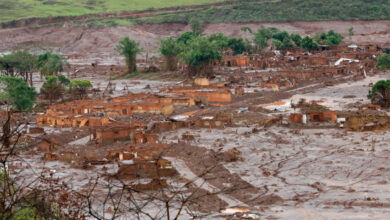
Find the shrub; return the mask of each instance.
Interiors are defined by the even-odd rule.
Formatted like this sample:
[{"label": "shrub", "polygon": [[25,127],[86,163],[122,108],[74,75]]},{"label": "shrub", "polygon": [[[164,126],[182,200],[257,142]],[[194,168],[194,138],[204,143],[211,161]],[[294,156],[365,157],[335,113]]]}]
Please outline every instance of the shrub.
[{"label": "shrub", "polygon": [[386,54],[379,56],[377,60],[377,65],[375,66],[379,69],[390,69],[390,54]]}]

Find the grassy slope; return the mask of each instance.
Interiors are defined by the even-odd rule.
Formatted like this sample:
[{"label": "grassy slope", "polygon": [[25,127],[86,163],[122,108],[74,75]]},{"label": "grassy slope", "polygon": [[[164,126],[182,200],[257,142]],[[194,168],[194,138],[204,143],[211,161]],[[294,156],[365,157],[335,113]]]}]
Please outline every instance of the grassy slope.
[{"label": "grassy slope", "polygon": [[390,0],[301,0],[279,0],[281,1],[261,2],[242,2],[236,5],[228,5],[224,7],[213,7],[194,12],[185,12],[181,13],[160,15],[138,19],[137,23],[154,23],[177,22],[184,22],[192,17],[196,17],[206,22],[272,22],[295,21],[312,21],[335,20],[390,20]]},{"label": "grassy slope", "polygon": [[222,1],[224,0],[0,0],[0,22],[4,22],[29,17],[65,16],[73,16],[87,14],[95,14],[125,11],[144,10],[154,8],[160,8],[178,6],[213,3]]},{"label": "grassy slope", "polygon": [[[221,22],[272,22],[295,21],[351,20],[390,20],[390,0],[281,0],[239,0],[237,4],[225,4],[224,6],[208,7],[198,10],[186,12],[169,13],[138,18],[112,18],[104,19],[93,17],[82,23],[77,23],[77,25],[88,27],[97,27],[131,25],[137,23],[160,23],[181,22],[185,23],[193,17],[199,18],[206,22],[218,23]],[[110,13],[124,11],[145,10],[153,8],[157,9],[168,7],[223,2],[226,0],[0,0],[0,23],[6,21],[29,17],[66,16],[72,16],[76,15]]]}]

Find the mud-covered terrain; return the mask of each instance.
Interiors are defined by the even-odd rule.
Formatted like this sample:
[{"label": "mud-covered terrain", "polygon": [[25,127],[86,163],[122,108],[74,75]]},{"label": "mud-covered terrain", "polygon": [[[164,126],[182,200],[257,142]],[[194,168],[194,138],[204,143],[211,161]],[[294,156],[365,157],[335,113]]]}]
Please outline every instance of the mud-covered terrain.
[{"label": "mud-covered terrain", "polygon": [[[142,25],[126,26],[110,28],[93,28],[89,29],[77,28],[56,27],[38,28],[26,28],[0,29],[0,52],[5,52],[20,48],[36,47],[57,49],[62,53],[67,55],[74,54],[81,57],[96,58],[111,58],[116,54],[114,49],[120,39],[125,36],[129,36],[130,38],[141,42],[141,46],[145,48],[144,53],[138,58],[145,58],[147,52],[149,57],[158,55],[157,51],[159,39],[170,36],[177,36],[191,28],[187,25],[181,24],[152,24],[148,25]],[[358,21],[354,22],[346,21],[326,21],[322,22],[300,22],[278,23],[234,24],[229,23],[215,24],[204,24],[204,34],[223,32],[230,37],[242,37],[251,38],[250,34],[241,31],[241,28],[247,26],[255,30],[262,25],[268,27],[274,27],[294,33],[310,34],[326,32],[332,29],[344,35],[348,35],[348,28],[353,27],[356,34],[350,40],[347,36],[344,42],[350,42],[364,44],[376,44],[384,46],[390,46],[390,21]]]},{"label": "mud-covered terrain", "polygon": [[[360,109],[371,102],[366,95],[376,81],[390,79],[390,72],[376,69],[374,65],[376,54],[383,53],[378,46],[369,51],[371,45],[390,47],[390,21],[337,22],[303,22],[247,24],[204,24],[204,34],[223,32],[230,37],[252,38],[249,33],[241,31],[241,27],[249,27],[255,30],[261,26],[274,27],[293,33],[307,35],[334,30],[344,35],[344,42],[334,51],[336,55],[328,55],[326,51],[305,55],[304,51],[298,52],[296,57],[323,58],[327,61],[321,64],[312,64],[307,72],[300,73],[297,65],[282,72],[283,67],[292,63],[291,57],[272,56],[279,62],[279,66],[262,68],[251,65],[240,66],[216,65],[214,69],[219,76],[214,79],[199,79],[207,81],[208,85],[195,85],[197,80],[187,80],[177,72],[173,73],[160,71],[140,73],[151,77],[147,79],[120,75],[111,76],[111,64],[123,69],[124,61],[114,49],[120,39],[127,36],[140,42],[145,51],[137,57],[139,67],[148,66],[144,58],[158,57],[158,42],[160,38],[179,35],[191,29],[188,25],[178,24],[135,25],[110,28],[80,28],[56,27],[0,29],[0,53],[6,53],[17,49],[52,50],[67,56],[68,61],[71,65],[68,75],[70,79],[87,79],[92,82],[94,91],[89,93],[93,108],[101,109],[95,103],[110,105],[114,97],[127,96],[133,105],[139,107],[143,104],[149,106],[163,98],[179,97],[178,101],[192,99],[194,104],[173,105],[170,113],[135,112],[130,114],[120,108],[121,115],[108,115],[109,124],[100,126],[110,130],[121,124],[122,131],[130,125],[126,122],[144,123],[142,132],[155,136],[157,146],[168,146],[161,154],[163,159],[169,161],[178,174],[170,181],[176,184],[194,180],[190,187],[208,195],[201,204],[191,204],[189,209],[199,211],[210,219],[232,219],[234,215],[223,213],[224,209],[242,207],[259,219],[387,219],[390,214],[390,160],[390,121],[388,109],[375,110],[372,114],[384,120],[375,120],[376,124],[384,123],[382,129],[369,131],[363,126],[361,130],[353,132],[337,120],[358,114]],[[15,160],[13,165],[28,179],[34,179],[40,169],[49,171],[53,177],[67,184],[75,191],[83,192],[90,188],[90,181],[100,176],[117,174],[123,159],[107,159],[111,149],[129,153],[130,140],[114,139],[108,144],[98,143],[92,125],[79,123],[74,126],[46,124],[38,125],[38,118],[44,114],[48,117],[63,117],[62,113],[46,114],[50,108],[37,110],[33,116],[32,125],[42,129],[40,134],[28,134],[32,138],[52,138],[61,143],[60,151],[55,152],[32,148],[20,155],[24,161]],[[294,121],[292,116],[313,113],[297,106],[298,102],[323,109],[334,114],[335,120],[330,121],[313,119],[310,123]],[[204,105],[198,94],[188,98],[185,93],[174,93],[175,89],[192,89],[196,92],[214,92],[219,95],[228,93],[230,98],[226,100],[211,102]],[[346,63],[339,67],[335,64],[340,57],[352,54],[366,56],[358,61],[363,67]],[[35,89],[39,92],[44,80],[36,71],[33,78]],[[279,79],[280,89],[263,86],[274,76]],[[65,152],[76,155],[70,159],[41,159],[54,154],[60,157]],[[349,44],[357,44],[369,52],[349,49]],[[200,126],[197,122],[214,122],[223,126]],[[96,158],[81,158],[80,152],[95,154]],[[99,184],[97,198],[101,198],[106,189]],[[70,102],[69,107],[84,106],[83,99],[80,103]],[[285,85],[281,79],[289,77],[294,83]],[[133,143],[140,149],[147,146],[142,137],[142,143]],[[355,34],[349,39],[347,30],[354,27]],[[229,116],[227,120],[217,119],[218,113]],[[167,129],[158,130],[156,125],[170,125]],[[344,71],[327,72],[322,67]],[[236,190],[227,192],[223,189],[234,186]],[[86,162],[76,166],[75,159]],[[207,174],[203,175],[209,167],[214,167]],[[323,70],[325,74],[313,75]],[[364,69],[364,62],[370,64]],[[121,105],[127,101],[117,101]]]}]

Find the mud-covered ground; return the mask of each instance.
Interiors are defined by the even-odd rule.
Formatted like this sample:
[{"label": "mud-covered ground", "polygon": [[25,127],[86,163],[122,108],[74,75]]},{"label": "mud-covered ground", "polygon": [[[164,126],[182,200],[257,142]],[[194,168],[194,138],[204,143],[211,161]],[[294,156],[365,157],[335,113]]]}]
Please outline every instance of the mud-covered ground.
[{"label": "mud-covered ground", "polygon": [[[180,144],[182,134],[190,134],[194,136],[195,140],[185,143],[215,151],[225,151],[235,148],[241,152],[242,160],[223,163],[225,168],[233,175],[238,174],[241,179],[249,183],[265,196],[270,195],[282,198],[264,205],[246,204],[251,207],[253,212],[260,213],[263,218],[292,219],[386,219],[390,214],[389,180],[388,158],[390,154],[389,147],[390,135],[388,131],[378,132],[348,132],[340,128],[316,129],[298,129],[276,126],[268,128],[253,129],[257,126],[235,126],[219,130],[197,129],[185,129],[164,133],[167,141]],[[367,79],[360,82],[340,84],[334,87],[323,88],[306,94],[299,94],[302,98],[311,98],[315,93],[317,98],[322,98],[334,102],[339,99],[337,96],[331,97],[323,91],[334,90],[342,95],[353,92],[360,100],[368,92],[363,89],[356,90],[356,86],[365,84],[371,79]],[[200,164],[205,163],[199,158],[192,158]],[[245,198],[235,197],[245,204]],[[381,77],[390,77],[388,73]],[[187,164],[193,163],[189,158]]]},{"label": "mud-covered ground", "polygon": [[[218,195],[218,206],[205,202],[204,206],[208,206],[213,214],[211,218],[215,218],[220,208],[235,206],[247,207],[264,219],[387,219],[390,214],[390,188],[389,157],[390,135],[388,131],[378,132],[347,132],[340,128],[318,129],[298,129],[276,126],[258,129],[256,124],[247,125],[245,121],[250,115],[252,122],[279,114],[288,114],[295,111],[288,106],[290,101],[296,102],[302,99],[320,101],[332,110],[351,110],[356,102],[367,103],[368,84],[381,79],[389,79],[390,72],[382,73],[356,81],[350,81],[327,88],[319,82],[312,82],[301,87],[275,93],[270,90],[233,97],[233,103],[221,108],[211,108],[205,111],[213,112],[223,110],[235,111],[242,107],[257,107],[277,101],[285,102],[285,113],[276,113],[262,112],[252,115],[245,111],[235,116],[235,125],[222,130],[208,129],[182,129],[159,134],[161,142],[172,143],[168,156],[183,178],[191,179],[196,177],[202,167],[223,163],[213,174],[213,179],[201,179],[202,183],[196,183],[203,191],[212,191],[225,186],[239,183],[245,190]],[[124,64],[113,49],[121,37],[127,36],[140,41],[149,56],[156,55],[157,42],[160,37],[175,36],[190,28],[181,24],[165,24],[110,28],[92,29],[47,28],[35,29],[20,28],[0,30],[0,52],[7,52],[22,46],[40,45],[44,47],[61,48],[60,52],[64,54],[76,54],[81,56],[68,60],[72,65],[71,78],[84,78],[92,80],[95,88],[104,91],[107,86],[109,75],[83,71],[82,67],[97,61],[101,66]],[[360,22],[316,22],[264,23],[263,26],[273,26],[292,32],[307,34],[331,30],[346,34],[349,27],[353,26],[356,33],[352,38],[353,43],[389,45],[390,34],[390,21],[376,21]],[[98,166],[90,170],[73,169],[68,165],[61,162],[44,162],[39,155],[23,155],[32,166],[22,166],[27,177],[37,175],[34,171],[43,168],[55,173],[55,176],[68,183],[75,189],[85,190],[88,186],[90,178],[95,178],[103,168]],[[116,85],[112,97],[123,94],[144,92],[157,93],[162,88],[177,83],[152,80],[121,79],[112,81]],[[223,32],[229,36],[250,36],[239,31],[241,27],[248,26],[255,30],[262,24],[209,24],[205,26],[205,34]],[[223,152],[237,148],[241,153],[241,160],[230,162],[218,159],[219,152]],[[183,133],[192,134],[196,139],[184,143],[181,139]],[[34,85],[38,91],[43,81],[37,73],[34,77]],[[72,145],[84,144],[83,136],[68,142]],[[118,167],[108,165],[106,173],[114,173]],[[145,58],[145,52],[138,58]],[[52,128],[48,133],[54,133]],[[351,40],[346,38],[347,44]]]},{"label": "mud-covered ground", "polygon": [[[152,25],[142,25],[126,26],[110,28],[89,28],[91,29],[58,27],[0,29],[0,53],[10,51],[19,48],[33,47],[58,49],[62,54],[77,54],[84,58],[89,58],[92,62],[99,58],[105,58],[101,62],[109,65],[115,64],[119,61],[112,57],[115,53],[114,49],[120,39],[126,36],[141,42],[141,46],[145,48],[144,53],[137,58],[145,59],[147,52],[149,58],[157,55],[158,39],[170,36],[177,36],[185,31],[190,30],[189,26],[182,24],[154,24]],[[300,22],[278,23],[235,24],[228,23],[214,24],[204,24],[204,33],[208,34],[222,32],[231,37],[238,37],[251,38],[251,34],[242,32],[241,28],[245,26],[251,27],[253,30],[257,30],[261,25],[268,27],[273,26],[293,33],[310,34],[322,32],[326,32],[332,29],[346,36],[345,41],[361,44],[376,44],[389,46],[390,42],[390,21],[325,21],[323,22]],[[350,40],[348,36],[348,28],[354,27],[355,34]]]}]

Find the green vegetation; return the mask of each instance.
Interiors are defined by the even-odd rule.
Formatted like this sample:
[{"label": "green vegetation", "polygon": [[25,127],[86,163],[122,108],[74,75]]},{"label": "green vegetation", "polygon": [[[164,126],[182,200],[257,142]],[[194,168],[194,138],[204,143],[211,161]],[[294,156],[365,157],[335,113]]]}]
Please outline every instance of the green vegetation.
[{"label": "green vegetation", "polygon": [[375,84],[369,92],[368,97],[368,98],[372,98],[376,93],[380,93],[383,97],[385,97],[386,91],[390,89],[390,80],[381,80],[376,83]]},{"label": "green vegetation", "polygon": [[129,12],[137,10],[146,10],[180,6],[206,4],[218,2],[223,0],[163,0],[165,1],[157,0],[111,0],[0,0],[0,22],[15,20],[22,18],[36,17],[61,16],[75,16],[89,14],[117,13],[124,11]]},{"label": "green vegetation", "polygon": [[81,80],[72,80],[70,84],[70,89],[73,94],[77,96],[81,99],[85,98],[89,89],[92,88],[92,85],[90,81],[88,80],[83,79]]},{"label": "green vegetation", "polygon": [[338,45],[344,38],[341,34],[337,33],[332,30],[331,29],[328,33],[324,33],[318,34],[315,35],[314,38],[316,41],[318,43],[322,45],[326,45],[330,46],[334,45]]},{"label": "green vegetation", "polygon": [[348,34],[351,41],[353,35],[355,34],[354,29],[355,28],[351,27],[349,28],[348,29]]},{"label": "green vegetation", "polygon": [[228,47],[232,49],[234,55],[241,54],[245,51],[246,47],[245,46],[244,40],[241,38],[230,38],[228,41]]},{"label": "green vegetation", "polygon": [[379,56],[377,60],[377,65],[375,66],[379,69],[390,69],[390,54],[384,54],[380,56]]},{"label": "green vegetation", "polygon": [[214,42],[214,44],[216,44],[219,50],[223,50],[229,47],[229,38],[225,35],[222,33],[215,33],[217,34],[212,34],[208,36],[208,38],[210,42]]},{"label": "green vegetation", "polygon": [[[271,28],[266,28],[262,27],[258,29],[258,30],[254,35],[253,41],[255,45],[256,45],[259,50],[263,50],[264,48],[269,46],[268,41],[268,40],[272,38],[272,32]],[[249,32],[253,33],[252,31]]]},{"label": "green vegetation", "polygon": [[185,32],[180,36],[178,37],[177,42],[182,45],[187,45],[188,43],[189,42],[195,38],[195,36],[193,32]]},{"label": "green vegetation", "polygon": [[[88,27],[113,27],[123,25],[131,25],[135,23],[188,23],[194,19],[203,22],[210,22],[214,23],[227,22],[271,22],[294,21],[314,21],[337,20],[385,20],[390,19],[390,5],[388,0],[378,0],[374,1],[358,0],[345,0],[341,1],[335,0],[320,1],[314,0],[282,0],[278,1],[266,0],[259,1],[255,0],[200,0],[196,1],[192,0],[168,0],[164,1],[156,0],[134,0],[130,1],[124,0],[16,0],[2,0],[0,3],[0,22],[4,22],[3,27],[12,27],[17,23],[14,21],[22,18],[28,18],[27,24],[34,22],[33,17],[45,17],[52,16],[54,20],[59,21],[65,16],[76,16],[90,14],[114,13],[119,14],[123,12],[144,11],[156,10],[168,7],[172,9],[183,9],[183,6],[196,5],[205,5],[207,7],[195,8],[192,10],[151,15],[143,17],[123,18],[111,18],[103,19],[96,17],[91,17],[82,23],[75,24]],[[206,5],[213,3],[225,3],[216,7]],[[232,2],[238,2],[233,5]]]},{"label": "green vegetation", "polygon": [[160,48],[159,48],[161,55],[163,55],[165,59],[166,65],[166,70],[173,71],[175,71],[177,68],[177,58],[180,53],[181,52],[180,47],[176,40],[171,37],[170,37],[166,39],[160,39]]},{"label": "green vegetation", "polygon": [[[269,46],[269,42],[272,42],[272,49],[280,50],[284,53],[295,46],[307,51],[319,50],[319,44],[312,38],[306,35],[303,39],[299,34],[290,34],[286,31],[272,27],[266,28],[261,26],[255,33],[248,27],[244,27],[240,30],[247,31],[254,35],[253,42],[247,39],[237,38],[229,38],[222,33],[218,33],[207,36],[198,36],[193,32],[185,32],[176,39],[171,37],[166,39],[160,39],[160,53],[165,57],[168,64],[174,66],[170,70],[174,70],[177,63],[177,58],[180,58],[183,63],[187,64],[187,72],[189,76],[200,74],[207,77],[211,76],[212,72],[211,64],[216,61],[223,59],[222,54],[227,54],[229,48],[236,55],[241,54],[246,51],[250,55],[254,53],[263,52]],[[340,34],[330,30],[328,33],[316,34],[317,40],[321,43],[326,43],[329,45],[335,45],[340,43],[344,39]]]},{"label": "green vegetation", "polygon": [[44,98],[49,100],[49,101],[51,105],[53,101],[57,100],[62,97],[66,90],[66,87],[70,85],[70,81],[69,79],[61,75],[57,77],[55,76],[47,76],[46,79],[41,88],[40,91]]},{"label": "green vegetation", "polygon": [[369,92],[368,97],[370,100],[371,98],[371,103],[375,105],[379,105],[384,108],[390,108],[390,101],[389,97],[390,89],[390,80],[381,80],[376,83],[375,84]]},{"label": "green vegetation", "polygon": [[9,105],[15,110],[22,111],[31,111],[33,107],[35,101],[35,97],[36,93],[34,88],[30,86],[20,78],[13,77],[9,76],[0,76],[0,82],[2,89],[0,95],[0,99],[5,102]]},{"label": "green vegetation", "polygon": [[205,74],[208,78],[212,73],[212,63],[223,58],[218,50],[218,46],[212,42],[210,42],[208,38],[204,37],[199,37],[190,41],[189,44],[184,47],[182,54],[181,52],[181,57],[182,61],[188,65],[189,69],[188,73],[193,74]]},{"label": "green vegetation", "polygon": [[201,21],[197,19],[193,19],[191,22],[191,26],[192,32],[196,37],[201,36],[203,33],[203,29]]},{"label": "green vegetation", "polygon": [[300,34],[291,34],[291,36],[290,36],[292,40],[295,44],[296,46],[300,47],[302,43],[302,36],[301,38]]},{"label": "green vegetation", "polygon": [[214,23],[229,22],[271,22],[294,21],[314,21],[337,20],[371,20],[390,19],[390,5],[388,0],[378,0],[374,1],[358,0],[342,0],[344,1],[334,0],[321,1],[315,0],[292,0],[270,1],[257,1],[245,0],[233,5],[227,5],[223,7],[210,7],[199,10],[187,12],[159,15],[138,19],[137,22],[146,23],[164,23],[187,22],[189,18],[193,17],[201,20]]},{"label": "green vegetation", "polygon": [[311,38],[309,36],[305,36],[302,40],[302,41],[301,45],[303,49],[308,51],[317,50],[319,49],[319,45]]},{"label": "green vegetation", "polygon": [[47,51],[47,52],[43,54],[38,57],[38,66],[40,69],[41,75],[44,76],[53,75],[57,75],[62,72],[66,70],[69,66],[68,61],[67,63],[66,58],[58,54],[50,53],[52,52]]},{"label": "green vegetation", "polygon": [[115,49],[117,51],[122,55],[124,56],[126,60],[126,64],[128,68],[128,73],[132,73],[136,71],[136,55],[140,53],[143,49],[139,47],[139,42],[133,41],[135,40],[130,40],[129,37],[124,37],[119,43]]},{"label": "green vegetation", "polygon": [[0,57],[0,70],[4,70],[6,74],[7,75],[12,76],[16,76],[18,75],[22,77],[25,81],[26,82],[30,81],[30,85],[32,86],[32,74],[37,67],[37,57],[28,52],[29,51],[23,50],[25,51],[14,51],[10,54],[6,55]]}]

